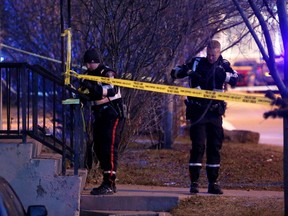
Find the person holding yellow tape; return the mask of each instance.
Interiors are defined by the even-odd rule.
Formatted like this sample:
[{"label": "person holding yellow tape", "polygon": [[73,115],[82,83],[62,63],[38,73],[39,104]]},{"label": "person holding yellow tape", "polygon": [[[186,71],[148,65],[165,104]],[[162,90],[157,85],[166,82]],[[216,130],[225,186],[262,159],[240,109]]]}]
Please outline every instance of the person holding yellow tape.
[{"label": "person holding yellow tape", "polygon": [[[190,181],[191,179],[190,193],[195,194],[199,192],[198,183],[202,166],[202,161],[206,147],[206,172],[208,180],[208,193],[215,194],[224,194],[218,182],[218,178],[220,166],[220,151],[222,146],[224,135],[222,124],[222,117],[225,113],[226,105],[225,101],[192,97],[188,97],[185,101],[186,107],[186,118],[191,121],[190,132],[190,138],[192,142],[192,147],[190,153],[189,165]],[[230,63],[221,56],[221,44],[216,40],[211,40],[207,46],[207,57],[194,57],[191,62],[175,67],[171,72],[171,78],[176,79],[187,77],[189,78],[189,84],[191,88],[196,88],[204,90],[223,91],[225,82],[229,84],[233,87],[237,84],[238,78],[237,72],[230,67]]]},{"label": "person holding yellow tape", "polygon": [[[80,83],[79,91],[87,95],[90,101],[91,107],[93,114],[93,150],[95,152],[101,168],[103,172],[103,181],[101,185],[91,191],[91,195],[106,195],[116,193],[116,187],[115,183],[118,160],[118,147],[125,116],[124,115],[123,104],[119,87],[110,84],[93,81],[81,78]],[[88,49],[84,55],[84,63],[87,68],[86,75],[99,76],[113,78],[118,74],[113,70],[101,63],[96,50],[94,49]]]}]

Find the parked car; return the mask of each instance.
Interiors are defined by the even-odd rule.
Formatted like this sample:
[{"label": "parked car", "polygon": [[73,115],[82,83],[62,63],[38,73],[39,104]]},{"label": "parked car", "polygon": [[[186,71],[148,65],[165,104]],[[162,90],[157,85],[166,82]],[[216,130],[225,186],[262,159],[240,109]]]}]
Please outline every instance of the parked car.
[{"label": "parked car", "polygon": [[252,86],[256,85],[256,78],[258,70],[257,70],[259,65],[258,64],[256,60],[248,59],[244,59],[246,60],[239,60],[235,62],[234,63],[232,66],[233,69],[237,71],[239,78],[239,82],[238,80],[237,86]]},{"label": "parked car", "polygon": [[[266,62],[261,62],[259,65],[260,71],[258,79],[260,83],[261,82],[265,84],[263,85],[275,85],[275,83],[266,64]],[[280,76],[283,81],[284,79],[284,63],[283,59],[276,59],[275,61],[276,65],[276,69]]]},{"label": "parked car", "polygon": [[7,181],[7,180],[0,176],[0,216],[47,216],[47,210],[45,206],[41,205],[33,205],[28,207],[27,212],[25,210],[22,203],[19,198],[18,196],[11,186]]},{"label": "parked car", "polygon": [[[232,67],[233,69],[237,71],[239,76],[239,80],[237,84],[237,86],[254,86],[271,85],[275,85],[275,83],[266,64],[267,63],[263,61],[259,63],[258,64],[256,60],[251,60],[247,59],[249,60],[239,60],[234,63]],[[283,81],[284,79],[284,63],[283,58],[275,58],[276,68]]]}]

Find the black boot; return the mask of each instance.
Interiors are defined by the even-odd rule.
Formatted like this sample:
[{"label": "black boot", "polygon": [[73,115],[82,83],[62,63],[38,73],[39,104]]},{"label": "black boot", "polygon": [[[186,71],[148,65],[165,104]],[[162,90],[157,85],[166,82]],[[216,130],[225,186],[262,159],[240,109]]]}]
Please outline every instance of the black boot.
[{"label": "black boot", "polygon": [[213,194],[223,194],[223,190],[222,192],[220,185],[216,182],[211,182],[210,184],[209,182],[208,189],[208,193]]},{"label": "black boot", "polygon": [[219,174],[219,167],[210,167],[206,166],[206,171],[209,184],[210,182],[213,183],[217,182],[217,181]]},{"label": "black boot", "polygon": [[198,181],[200,174],[201,166],[189,166],[189,170],[191,183],[190,188],[190,193],[193,194],[199,193],[198,182]]},{"label": "black boot", "polygon": [[94,187],[90,193],[92,195],[112,195],[114,193],[112,187],[107,184],[106,185],[104,181],[99,187],[95,188]]},{"label": "black boot", "polygon": [[93,188],[90,194],[95,195],[110,195],[114,193],[116,193],[116,187],[115,183],[116,175],[114,174],[111,175],[110,173],[106,174],[105,172],[103,175],[103,180],[102,184],[98,187],[97,188]]},{"label": "black boot", "polygon": [[219,173],[219,167],[206,167],[208,181],[209,181],[208,189],[208,193],[215,194],[223,194],[223,190],[222,192],[220,185],[217,182],[218,177]]},{"label": "black boot", "polygon": [[192,182],[190,186],[190,193],[193,194],[199,193],[198,183],[196,182]]}]

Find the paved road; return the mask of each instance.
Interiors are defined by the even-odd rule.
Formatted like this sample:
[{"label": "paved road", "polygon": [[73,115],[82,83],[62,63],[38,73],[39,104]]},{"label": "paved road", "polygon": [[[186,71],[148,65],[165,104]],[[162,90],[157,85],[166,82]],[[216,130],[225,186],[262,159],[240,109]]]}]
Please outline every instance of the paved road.
[{"label": "paved road", "polygon": [[271,110],[270,106],[246,103],[230,102],[229,100],[223,126],[227,129],[247,130],[261,133],[260,134],[260,139],[259,143],[264,144],[283,145],[283,119],[278,118],[274,119],[272,118],[264,119],[263,116],[264,112]]}]

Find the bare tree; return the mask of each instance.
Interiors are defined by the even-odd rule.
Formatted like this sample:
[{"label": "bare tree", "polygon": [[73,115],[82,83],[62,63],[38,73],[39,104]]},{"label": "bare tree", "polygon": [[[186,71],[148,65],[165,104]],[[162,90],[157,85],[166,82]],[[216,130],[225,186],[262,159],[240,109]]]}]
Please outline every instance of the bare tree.
[{"label": "bare tree", "polygon": [[[283,0],[270,1],[264,0],[260,1],[256,1],[248,0],[249,6],[248,8],[244,8],[242,4],[237,0],[233,0],[233,2],[237,8],[248,29],[250,33],[253,37],[261,53],[278,88],[283,99],[287,99],[288,95],[287,83],[288,59],[288,43],[286,39],[288,32],[287,7],[287,1]],[[282,36],[282,40],[284,51],[284,81],[282,80],[276,67],[275,60],[275,53],[273,41],[271,34],[276,26],[276,31],[280,31]],[[285,215],[288,215],[288,184],[287,186],[288,178],[288,140],[287,136],[288,132],[287,128],[288,124],[287,117],[284,116],[284,160],[284,188],[285,210]],[[251,19],[248,19],[248,14],[254,13],[258,24],[260,25],[265,39],[261,41],[261,40],[256,33],[253,27],[253,23],[251,23]]]},{"label": "bare tree", "polygon": [[[210,39],[219,32],[237,24],[232,18],[236,14],[231,11],[233,5],[224,1],[189,1],[185,0],[179,1],[164,0],[144,1],[132,1],[128,0],[124,1],[115,0],[101,1],[86,1],[73,6],[83,15],[73,17],[72,25],[74,30],[74,34],[83,41],[82,48],[85,49],[92,46],[96,47],[106,63],[115,68],[123,78],[146,82],[161,83],[169,83],[168,75],[171,69],[177,62],[180,63],[187,61],[197,53],[202,50]],[[160,135],[164,130],[162,120],[168,109],[163,109],[173,98],[161,94],[128,89],[124,89],[125,100],[129,108],[130,118],[128,130],[131,136],[134,132],[145,131],[151,132],[160,131]],[[157,118],[151,117],[152,113],[157,113]],[[158,107],[162,107],[162,112],[159,112]]]},{"label": "bare tree", "polygon": [[[137,1],[127,0],[90,0],[86,1],[71,1],[72,50],[72,64],[81,65],[82,55],[86,49],[92,46],[98,49],[103,61],[111,67],[117,70],[122,78],[140,81],[169,84],[169,73],[173,65],[187,61],[204,48],[207,42],[216,34],[237,25],[242,21],[234,19],[236,13],[230,1],[208,0],[155,0],[151,1],[141,0]],[[3,42],[9,45],[41,55],[60,60],[61,56],[61,38],[59,1],[24,1],[14,0],[10,1],[0,0],[4,7],[2,15],[2,27],[5,31],[3,35]],[[166,114],[172,111],[165,108],[174,98],[166,95],[129,89],[123,89],[123,94],[129,110],[130,117],[127,121],[127,136],[132,137],[137,133],[145,131],[152,134],[156,131],[160,132],[157,138],[163,138],[163,131],[171,130],[163,121]],[[24,59],[30,63],[38,63],[52,71],[56,71],[61,77],[62,73],[59,64],[4,49],[15,60],[20,61]]]},{"label": "bare tree", "polygon": [[[60,60],[61,41],[60,20],[60,13],[58,1],[37,1],[35,0],[23,2],[18,0],[8,1],[1,0],[2,9],[1,13],[2,31],[3,43],[15,48],[32,53],[36,55],[46,56],[52,59]],[[59,64],[56,64],[48,60],[30,55],[25,54],[8,49],[5,49],[6,57],[11,61],[24,61],[32,63],[39,63],[43,66],[56,71],[60,74],[63,73],[59,69]]]}]

